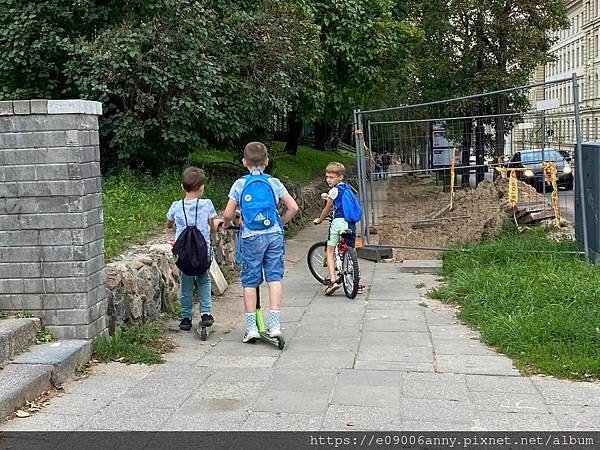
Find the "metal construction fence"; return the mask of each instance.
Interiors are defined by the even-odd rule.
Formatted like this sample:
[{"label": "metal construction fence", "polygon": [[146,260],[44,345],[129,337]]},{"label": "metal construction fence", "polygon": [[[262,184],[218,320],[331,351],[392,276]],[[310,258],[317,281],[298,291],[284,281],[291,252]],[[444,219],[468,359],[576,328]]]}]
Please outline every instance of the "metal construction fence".
[{"label": "metal construction fence", "polygon": [[[517,223],[524,224],[544,219],[554,219],[556,223],[575,222],[575,196],[584,194],[575,190],[575,179],[581,172],[579,153],[583,135],[589,140],[599,138],[598,117],[582,117],[580,109],[581,90],[574,73],[572,77],[469,96],[426,103],[365,111],[355,110],[354,117],[359,191],[365,211],[362,227],[363,240],[368,244],[379,227],[396,227],[398,233],[409,234],[399,242],[405,247],[423,248],[425,243],[410,238],[420,230],[444,224],[442,232],[452,234],[454,225],[464,234],[474,227],[480,232],[484,228],[509,216]],[[447,241],[429,241],[432,249],[442,246]],[[588,242],[582,242],[586,255]]]}]

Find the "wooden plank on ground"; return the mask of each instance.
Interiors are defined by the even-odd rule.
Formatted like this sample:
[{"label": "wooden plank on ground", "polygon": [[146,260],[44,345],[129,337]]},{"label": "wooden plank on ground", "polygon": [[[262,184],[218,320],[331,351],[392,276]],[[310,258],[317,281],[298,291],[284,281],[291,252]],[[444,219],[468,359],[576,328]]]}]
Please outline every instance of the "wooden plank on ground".
[{"label": "wooden plank on ground", "polygon": [[219,266],[213,258],[212,263],[210,267],[210,274],[212,282],[212,290],[213,294],[219,296],[223,294],[227,290],[228,284]]}]

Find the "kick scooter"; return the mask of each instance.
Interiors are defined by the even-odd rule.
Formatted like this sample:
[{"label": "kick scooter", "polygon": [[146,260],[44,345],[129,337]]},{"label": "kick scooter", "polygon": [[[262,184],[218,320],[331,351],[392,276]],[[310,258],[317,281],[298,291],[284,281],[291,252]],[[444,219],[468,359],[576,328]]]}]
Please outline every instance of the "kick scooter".
[{"label": "kick scooter", "polygon": [[[262,312],[260,301],[260,285],[256,289],[256,313],[255,311],[256,322],[260,338],[248,341],[248,342],[253,343],[259,339],[269,343],[276,346],[279,350],[283,350],[285,346],[285,340],[283,336],[271,337],[268,333],[265,324]],[[228,230],[238,230],[238,240],[242,238],[239,235],[240,225],[231,225],[226,228]],[[286,231],[287,229],[287,225],[282,228]]]}]

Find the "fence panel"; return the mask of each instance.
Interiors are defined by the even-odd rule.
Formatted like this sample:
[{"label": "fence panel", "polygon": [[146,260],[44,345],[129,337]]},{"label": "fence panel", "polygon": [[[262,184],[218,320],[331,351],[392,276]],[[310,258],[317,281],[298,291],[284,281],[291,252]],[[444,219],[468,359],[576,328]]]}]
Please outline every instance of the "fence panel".
[{"label": "fence panel", "polygon": [[[444,248],[451,243],[477,240],[488,234],[497,234],[508,216],[521,225],[544,219],[575,223],[574,203],[577,150],[581,143],[581,128],[592,138],[600,130],[584,128],[578,105],[578,80],[574,77],[483,94],[428,103],[375,110],[355,112],[356,145],[358,160],[359,188],[366,212],[363,229],[367,242],[374,241],[372,234],[377,231],[381,241],[409,249]],[[597,127],[598,119],[591,118],[592,127]],[[590,127],[590,118],[586,118],[585,126]]]}]

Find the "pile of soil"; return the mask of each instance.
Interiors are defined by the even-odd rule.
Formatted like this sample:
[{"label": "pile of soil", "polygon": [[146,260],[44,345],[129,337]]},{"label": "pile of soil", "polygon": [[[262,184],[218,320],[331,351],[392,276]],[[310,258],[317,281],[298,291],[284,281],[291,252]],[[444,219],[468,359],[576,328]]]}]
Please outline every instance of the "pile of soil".
[{"label": "pile of soil", "polygon": [[[440,192],[441,187],[435,185],[434,180],[403,176],[390,179],[386,184],[386,204],[384,208],[377,208],[380,212],[377,226],[380,244],[412,247],[445,248],[453,244],[476,242],[484,237],[493,239],[499,234],[506,219],[512,217],[513,210],[508,201],[508,178],[499,178],[495,181],[483,181],[474,189],[465,189],[454,192],[453,209],[448,211],[451,195],[447,192]],[[438,259],[441,251],[435,251],[413,248],[411,249],[394,249],[395,260],[412,259]],[[543,205],[545,201],[544,196],[528,185],[519,181],[519,205]]]}]

